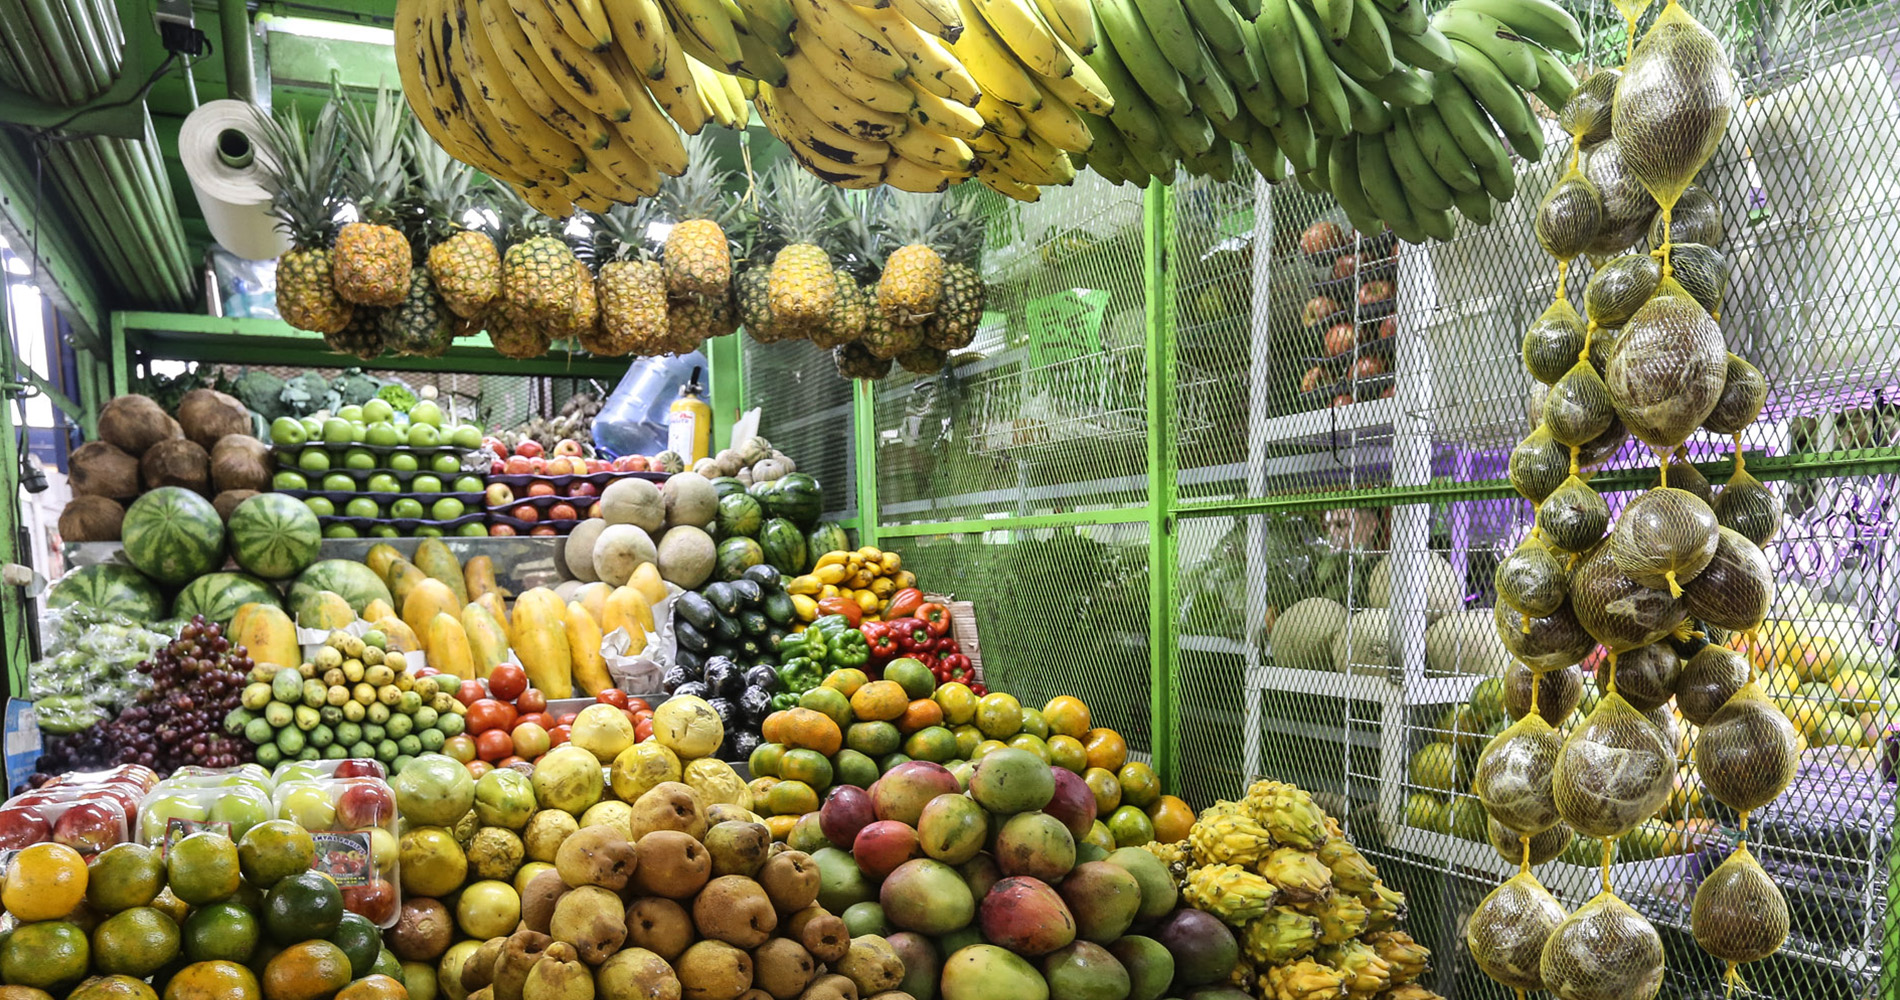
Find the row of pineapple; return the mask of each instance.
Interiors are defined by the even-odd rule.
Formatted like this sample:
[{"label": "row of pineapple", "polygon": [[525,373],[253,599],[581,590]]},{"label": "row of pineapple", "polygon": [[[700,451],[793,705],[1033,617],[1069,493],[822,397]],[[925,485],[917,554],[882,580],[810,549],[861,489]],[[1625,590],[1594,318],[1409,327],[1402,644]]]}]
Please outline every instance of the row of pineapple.
[{"label": "row of pineapple", "polygon": [[1407,911],[1404,896],[1383,883],[1373,865],[1345,838],[1339,825],[1303,790],[1291,784],[1262,780],[1255,783],[1241,802],[1220,801],[1200,814],[1185,842],[1148,845],[1183,882],[1183,898],[1195,908],[1211,914],[1236,929],[1242,955],[1231,984],[1264,1000],[1313,1000],[1344,997],[1361,1000],[1437,1000],[1436,995],[1415,981],[1429,969],[1430,952],[1397,927]]}]

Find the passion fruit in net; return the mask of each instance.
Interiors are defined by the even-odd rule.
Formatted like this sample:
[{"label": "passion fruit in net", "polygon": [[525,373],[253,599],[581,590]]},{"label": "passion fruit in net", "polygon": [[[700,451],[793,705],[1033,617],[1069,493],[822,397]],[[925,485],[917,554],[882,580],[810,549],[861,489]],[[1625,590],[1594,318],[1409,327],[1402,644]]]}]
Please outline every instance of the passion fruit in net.
[{"label": "passion fruit in net", "polygon": [[1582,552],[1601,540],[1609,522],[1609,510],[1605,501],[1578,476],[1571,475],[1537,507],[1536,524],[1553,548],[1566,552]]},{"label": "passion fruit in net", "polygon": [[1672,707],[1664,703],[1641,713],[1656,729],[1665,746],[1669,748],[1672,758],[1678,762],[1686,755],[1687,749],[1682,742],[1682,730]]},{"label": "passion fruit in net", "polygon": [[1729,272],[1726,256],[1718,250],[1701,244],[1684,242],[1673,245],[1670,257],[1673,277],[1686,293],[1711,314],[1719,312],[1725,295]]},{"label": "passion fruit in net", "polygon": [[1694,749],[1696,767],[1707,794],[1738,812],[1748,812],[1772,801],[1791,782],[1799,762],[1796,729],[1779,707],[1769,700],[1758,682],[1751,681],[1735,694],[1702,727]]},{"label": "passion fruit in net", "polygon": [[1676,683],[1676,705],[1685,719],[1698,726],[1706,726],[1715,713],[1750,681],[1750,664],[1744,655],[1725,646],[1710,643],[1685,662]]},{"label": "passion fruit in net", "polygon": [[1595,643],[1579,623],[1568,601],[1549,616],[1527,618],[1500,601],[1494,608],[1494,621],[1499,638],[1514,657],[1536,671],[1555,670],[1578,662]]},{"label": "passion fruit in net", "polygon": [[1664,968],[1664,954],[1659,935],[1649,921],[1607,890],[1597,895],[1552,931],[1541,954],[1540,973],[1545,988],[1565,1000],[1651,1000],[1658,992]]},{"label": "passion fruit in net", "polygon": [[[1575,835],[1566,823],[1559,822],[1553,826],[1530,837],[1530,851],[1528,863],[1533,866],[1540,865],[1557,857],[1570,845]],[[1489,841],[1502,858],[1513,864],[1522,864],[1526,861],[1520,834],[1493,819],[1487,819],[1487,834]]]},{"label": "passion fruit in net", "polygon": [[1730,353],[1727,359],[1724,384],[1715,406],[1703,422],[1703,427],[1714,433],[1731,435],[1740,433],[1753,424],[1765,404],[1767,393],[1766,379],[1759,369],[1738,355]]},{"label": "passion fruit in net", "polygon": [[1619,327],[1628,322],[1655,291],[1660,282],[1661,267],[1659,261],[1648,253],[1619,256],[1607,262],[1592,274],[1584,294],[1585,309],[1590,319],[1601,327]]},{"label": "passion fruit in net", "polygon": [[1559,821],[1552,790],[1552,773],[1563,739],[1541,715],[1531,714],[1519,720],[1492,739],[1479,758],[1471,788],[1493,819],[1521,833],[1534,834],[1549,828]]},{"label": "passion fruit in net", "polygon": [[1508,715],[1514,720],[1520,720],[1530,714],[1534,689],[1537,714],[1552,726],[1563,725],[1580,705],[1583,689],[1583,674],[1579,665],[1574,664],[1558,669],[1535,672],[1520,662],[1509,667],[1504,676],[1502,703]]},{"label": "passion fruit in net", "polygon": [[1676,768],[1676,755],[1653,723],[1616,693],[1605,696],[1563,744],[1553,774],[1554,800],[1562,819],[1584,835],[1598,837],[1618,837],[1653,815],[1669,799]]},{"label": "passion fruit in net", "polygon": [[1533,377],[1546,384],[1554,384],[1569,370],[1583,350],[1586,338],[1585,321],[1566,297],[1552,302],[1525,333],[1521,343],[1522,362]]},{"label": "passion fruit in net", "polygon": [[1583,157],[1584,173],[1597,187],[1603,202],[1603,220],[1598,233],[1587,249],[1589,253],[1600,255],[1617,254],[1631,247],[1644,237],[1657,208],[1656,203],[1637,176],[1630,171],[1625,161],[1625,155],[1616,139],[1612,138],[1599,144]]},{"label": "passion fruit in net", "polygon": [[1700,574],[1684,587],[1684,599],[1691,612],[1705,621],[1718,626],[1744,632],[1760,626],[1772,602],[1774,582],[1766,555],[1756,544],[1732,529],[1718,528],[1718,538],[1713,557]]},{"label": "passion fruit in net", "polygon": [[1668,486],[1686,491],[1706,503],[1712,503],[1714,499],[1713,488],[1705,476],[1688,458],[1684,449],[1679,447],[1667,457],[1659,467],[1656,479],[1649,483],[1647,489],[1653,490],[1662,486],[1666,479]]},{"label": "passion fruit in net", "polygon": [[1678,5],[1670,3],[1635,48],[1615,92],[1612,140],[1621,145],[1627,166],[1659,204],[1671,207],[1713,153],[1727,128],[1739,98],[1735,74],[1719,40]]},{"label": "passion fruit in net", "polygon": [[1606,462],[1617,454],[1628,440],[1628,432],[1619,417],[1612,422],[1609,428],[1592,440],[1579,448],[1578,461],[1580,468],[1589,469]]},{"label": "passion fruit in net", "polygon": [[[1614,675],[1615,688],[1637,711],[1646,712],[1666,704],[1674,695],[1683,664],[1668,642],[1657,642],[1618,654]],[[1612,674],[1608,669],[1598,668],[1596,683],[1599,691],[1607,693]]]},{"label": "passion fruit in net", "polygon": [[1735,531],[1758,546],[1765,546],[1777,533],[1783,517],[1783,507],[1779,498],[1763,484],[1744,469],[1739,468],[1716,498],[1713,507],[1718,525]]},{"label": "passion fruit in net", "polygon": [[1494,573],[1494,585],[1499,599],[1521,613],[1537,617],[1551,614],[1561,606],[1567,594],[1565,566],[1563,560],[1534,535],[1527,538],[1499,563]]},{"label": "passion fruit in net", "polygon": [[1509,459],[1508,474],[1513,487],[1523,496],[1535,503],[1540,503],[1569,475],[1570,455],[1569,449],[1554,439],[1547,428],[1540,425],[1516,446]]},{"label": "passion fruit in net", "polygon": [[1577,85],[1559,113],[1559,124],[1565,132],[1579,139],[1581,147],[1586,152],[1611,137],[1612,129],[1612,105],[1616,88],[1621,75],[1619,70],[1612,68],[1597,69]]},{"label": "passion fruit in net", "polygon": [[1552,388],[1544,401],[1543,420],[1555,440],[1564,445],[1584,445],[1608,429],[1616,417],[1607,386],[1595,368],[1587,360],[1578,360]]},{"label": "passion fruit in net", "polygon": [[1585,250],[1601,226],[1603,209],[1601,196],[1592,182],[1574,166],[1552,186],[1538,206],[1534,218],[1534,232],[1540,244],[1547,253],[1561,260],[1569,260]]},{"label": "passion fruit in net", "polygon": [[1631,432],[1660,453],[1678,446],[1702,423],[1718,401],[1727,365],[1727,351],[1720,330],[1710,316],[1672,280],[1666,280],[1625,325],[1606,368],[1605,380],[1618,413]]},{"label": "passion fruit in net", "polygon": [[1579,623],[1588,635],[1611,651],[1620,652],[1660,641],[1673,632],[1684,618],[1682,601],[1665,591],[1642,586],[1620,571],[1609,555],[1609,546],[1615,544],[1613,534],[1611,542],[1597,547],[1570,573],[1571,607]]},{"label": "passion fruit in net", "polygon": [[1715,957],[1737,964],[1755,961],[1772,955],[1785,943],[1790,927],[1790,915],[1785,896],[1744,844],[1704,879],[1695,894],[1690,913],[1690,929],[1698,945]]},{"label": "passion fruit in net", "polygon": [[[1720,207],[1700,185],[1691,184],[1684,189],[1672,209],[1667,237],[1674,244],[1695,243],[1719,249],[1725,241],[1726,234],[1724,216]],[[1660,212],[1651,224],[1648,240],[1652,249],[1662,247],[1664,240],[1663,219]]]},{"label": "passion fruit in net", "polygon": [[1718,525],[1712,507],[1688,491],[1670,486],[1646,491],[1625,509],[1611,535],[1607,549],[1618,570],[1641,586],[1666,590],[1677,595],[1706,568],[1716,551]]},{"label": "passion fruit in net", "polygon": [[1541,958],[1548,939],[1565,918],[1563,907],[1529,872],[1521,872],[1489,893],[1471,913],[1466,930],[1466,944],[1475,962],[1489,976],[1508,988],[1519,990],[1542,989]]}]

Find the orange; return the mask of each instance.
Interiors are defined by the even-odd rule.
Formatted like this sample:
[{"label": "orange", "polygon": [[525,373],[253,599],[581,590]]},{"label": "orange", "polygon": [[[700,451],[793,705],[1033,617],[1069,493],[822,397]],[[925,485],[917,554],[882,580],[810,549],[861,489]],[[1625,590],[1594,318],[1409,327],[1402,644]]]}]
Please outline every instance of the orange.
[{"label": "orange", "polygon": [[752,780],[747,787],[755,802],[762,802],[765,796],[773,786],[777,784],[780,779],[775,776],[762,776]]},{"label": "orange", "polygon": [[1095,728],[1090,731],[1084,741],[1090,767],[1117,771],[1127,762],[1127,744],[1118,732],[1107,728]]},{"label": "orange", "polygon": [[1152,823],[1146,814],[1134,806],[1124,805],[1119,808],[1109,817],[1107,824],[1110,831],[1119,847],[1138,847],[1155,839]]},{"label": "orange", "polygon": [[938,687],[932,697],[943,709],[945,722],[952,726],[962,726],[970,723],[975,717],[977,698],[970,688],[959,682],[951,682]]},{"label": "orange", "polygon": [[1045,742],[1041,739],[1029,732],[1022,732],[1006,741],[1006,745],[1011,748],[1028,752],[1037,756],[1046,763],[1052,763],[1052,756]]},{"label": "orange", "polygon": [[32,845],[22,850],[13,862],[0,886],[0,904],[19,921],[26,922],[57,919],[66,916],[83,900],[88,886],[88,870],[83,856],[71,847],[50,842]]},{"label": "orange", "polygon": [[968,759],[973,761],[978,760],[996,750],[1007,748],[1007,744],[997,740],[990,740],[986,739],[977,744],[970,752]]},{"label": "orange", "polygon": [[68,994],[67,1000],[157,1000],[157,993],[144,981],[125,974],[113,974],[90,978]]},{"label": "orange", "polygon": [[913,733],[906,741],[902,752],[913,759],[945,764],[954,759],[957,752],[957,739],[951,731],[940,726],[931,726]]},{"label": "orange", "polygon": [[409,995],[405,985],[388,975],[372,974],[351,983],[336,995],[335,1000],[408,1000]]},{"label": "orange", "polygon": [[1097,802],[1098,816],[1106,816],[1112,813],[1121,805],[1122,791],[1119,780],[1112,771],[1102,768],[1092,767],[1082,775]]},{"label": "orange", "polygon": [[897,721],[897,727],[902,733],[909,734],[933,726],[941,725],[943,721],[943,709],[936,701],[927,698],[911,701]]},{"label": "orange", "polygon": [[1086,736],[1091,729],[1090,712],[1086,704],[1078,698],[1067,695],[1059,695],[1049,700],[1041,711],[1051,734],[1069,737],[1079,740]]},{"label": "orange", "polygon": [[0,985],[0,1000],[53,1000],[50,994],[36,988],[19,985]]},{"label": "orange", "polygon": [[765,817],[765,824],[775,841],[786,841],[800,817],[795,815],[774,815]]},{"label": "orange", "polygon": [[1039,710],[1026,706],[1021,708],[1021,715],[1020,732],[1032,735],[1041,740],[1046,740],[1050,732],[1045,718]]},{"label": "orange", "polygon": [[1083,744],[1076,738],[1066,735],[1052,735],[1046,742],[1051,763],[1055,765],[1079,774],[1087,769],[1087,755]]},{"label": "orange", "polygon": [[1125,803],[1143,809],[1153,804],[1160,795],[1159,778],[1148,764],[1140,762],[1129,762],[1119,769],[1117,777],[1121,784]]},{"label": "orange", "polygon": [[790,710],[780,728],[781,742],[789,747],[815,750],[828,757],[836,753],[842,746],[842,732],[834,720],[820,712],[802,707]]},{"label": "orange", "polygon": [[1021,731],[1022,713],[1020,702],[1013,696],[1003,692],[993,692],[983,696],[978,702],[974,723],[985,736],[994,740],[1005,740]]},{"label": "orange", "polygon": [[1187,839],[1196,817],[1191,807],[1183,800],[1173,795],[1162,795],[1146,809],[1154,829],[1155,839],[1164,843],[1175,843]]},{"label": "orange", "polygon": [[170,979],[163,994],[164,1000],[258,1000],[262,995],[256,978],[246,966],[230,961],[217,960],[193,963],[184,967]]},{"label": "orange", "polygon": [[351,982],[352,971],[349,959],[342,949],[325,940],[311,940],[289,946],[269,960],[265,968],[263,984],[267,1000],[326,1000]]},{"label": "orange", "polygon": [[868,676],[864,671],[854,668],[844,668],[831,672],[821,683],[822,687],[835,689],[849,698],[869,682]]},{"label": "orange", "polygon": [[797,707],[818,711],[828,717],[843,730],[854,722],[853,712],[848,697],[834,689],[819,687],[805,692],[798,700]]},{"label": "orange", "polygon": [[770,714],[761,723],[761,738],[767,743],[784,743],[781,727],[790,713],[781,709]]},{"label": "orange", "polygon": [[896,720],[905,714],[909,704],[909,699],[903,687],[896,682],[880,680],[863,685],[851,697],[851,709],[860,720],[883,721]]},{"label": "orange", "polygon": [[958,751],[958,757],[962,759],[974,759],[974,752],[976,747],[985,741],[980,731],[975,726],[965,723],[957,726],[952,730],[957,739]]},{"label": "orange", "polygon": [[765,803],[767,810],[774,815],[788,815],[797,816],[817,810],[819,803],[818,796],[811,786],[801,781],[790,780],[777,782],[767,793]]}]

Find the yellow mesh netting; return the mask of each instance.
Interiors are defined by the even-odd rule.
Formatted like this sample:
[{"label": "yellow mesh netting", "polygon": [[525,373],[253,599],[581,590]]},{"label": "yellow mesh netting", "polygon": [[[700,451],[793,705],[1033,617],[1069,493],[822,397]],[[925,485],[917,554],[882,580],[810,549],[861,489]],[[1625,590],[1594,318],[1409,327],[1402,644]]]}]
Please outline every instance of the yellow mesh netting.
[{"label": "yellow mesh netting", "polygon": [[1685,719],[1698,726],[1706,726],[1715,713],[1749,682],[1751,675],[1749,660],[1740,653],[1721,645],[1712,643],[1699,651],[1685,663],[1676,684],[1676,704]]},{"label": "yellow mesh netting", "polygon": [[1605,500],[1573,473],[1537,507],[1536,522],[1538,529],[1554,548],[1569,553],[1582,552],[1601,540],[1609,522],[1609,510]]},{"label": "yellow mesh netting", "polygon": [[1677,4],[1671,1],[1635,48],[1616,91],[1612,127],[1613,139],[1622,145],[1627,166],[1664,209],[1671,207],[1721,141],[1738,100],[1738,89],[1730,62],[1719,41]]},{"label": "yellow mesh netting", "polygon": [[1521,495],[1535,503],[1539,503],[1560,485],[1569,474],[1571,461],[1570,449],[1554,439],[1547,428],[1540,425],[1518,444],[1509,458],[1508,473],[1512,485]]},{"label": "yellow mesh netting", "polygon": [[1659,466],[1658,477],[1648,485],[1647,489],[1655,489],[1664,485],[1686,491],[1706,503],[1712,503],[1714,496],[1711,484],[1696,466],[1690,462],[1684,448],[1679,447]]},{"label": "yellow mesh netting", "polygon": [[[1673,697],[1684,664],[1669,642],[1658,642],[1619,653],[1614,677],[1616,690],[1638,711],[1647,712],[1664,705]],[[1609,673],[1601,670],[1597,676],[1598,687],[1607,692]]]},{"label": "yellow mesh netting", "polygon": [[1585,346],[1585,326],[1583,318],[1567,298],[1557,298],[1524,334],[1521,347],[1523,362],[1527,370],[1541,382],[1554,385],[1573,364]]},{"label": "yellow mesh netting", "polygon": [[1617,416],[1607,386],[1595,368],[1586,360],[1577,360],[1566,374],[1552,387],[1544,402],[1543,418],[1554,439],[1565,445],[1583,446],[1608,430]]},{"label": "yellow mesh netting", "polygon": [[[1669,240],[1675,244],[1694,243],[1719,248],[1725,241],[1726,232],[1724,216],[1718,203],[1698,185],[1690,184],[1681,194],[1672,209],[1669,219]],[[1652,222],[1648,238],[1651,249],[1661,249],[1665,240],[1661,213]]]},{"label": "yellow mesh netting", "polygon": [[1591,648],[1593,641],[1573,613],[1567,602],[1551,615],[1528,618],[1503,603],[1494,606],[1494,620],[1497,632],[1507,651],[1534,671],[1554,670],[1577,663]]},{"label": "yellow mesh netting", "polygon": [[1466,932],[1467,947],[1482,971],[1505,987],[1523,990],[1536,990],[1544,986],[1541,970],[1542,958],[1548,939],[1565,918],[1563,906],[1528,872],[1521,872],[1489,893],[1471,913]]},{"label": "yellow mesh netting", "polygon": [[1525,836],[1493,819],[1487,818],[1487,837],[1494,848],[1505,861],[1533,866],[1543,864],[1557,857],[1570,845],[1575,835],[1568,825],[1561,822],[1530,837],[1526,846]]},{"label": "yellow mesh netting", "polygon": [[1672,276],[1687,294],[1712,315],[1718,315],[1726,291],[1729,269],[1726,255],[1710,246],[1696,243],[1678,241],[1672,245],[1668,253]]},{"label": "yellow mesh netting", "polygon": [[1716,499],[1713,508],[1719,525],[1735,531],[1757,545],[1765,545],[1776,535],[1784,512],[1780,499],[1747,471],[1741,460],[1738,447],[1736,471]]},{"label": "yellow mesh netting", "polygon": [[[1580,468],[1590,469],[1612,458],[1628,439],[1628,431],[1619,417],[1600,435],[1578,449],[1578,463]],[[1598,331],[1597,340],[1602,341],[1604,331]]]},{"label": "yellow mesh netting", "polygon": [[1655,294],[1627,322],[1606,368],[1605,379],[1618,413],[1631,432],[1660,453],[1676,447],[1709,415],[1718,400],[1726,370],[1728,351],[1715,321],[1671,279],[1665,278]]},{"label": "yellow mesh netting", "polygon": [[1582,158],[1584,173],[1597,188],[1603,205],[1602,224],[1586,251],[1596,255],[1615,254],[1630,248],[1644,237],[1658,206],[1641,182],[1628,168],[1620,144],[1613,138],[1598,145]]},{"label": "yellow mesh netting", "polygon": [[1650,254],[1627,254],[1610,260],[1593,273],[1584,293],[1585,309],[1591,321],[1603,327],[1622,327],[1652,295],[1660,282],[1661,263]]},{"label": "yellow mesh netting", "polygon": [[1594,184],[1574,164],[1547,192],[1537,209],[1534,218],[1534,232],[1544,251],[1562,261],[1567,261],[1584,251],[1596,236],[1603,222],[1603,205],[1601,195]]},{"label": "yellow mesh netting", "polygon": [[1790,914],[1781,891],[1744,844],[1703,880],[1694,897],[1690,915],[1691,932],[1699,945],[1706,951],[1732,965],[1759,960],[1777,951],[1789,935]]},{"label": "yellow mesh netting", "polygon": [[1622,513],[1610,538],[1608,549],[1617,569],[1640,586],[1666,590],[1679,597],[1685,584],[1698,576],[1713,558],[1717,543],[1717,525],[1714,513],[1707,503],[1686,490],[1660,486],[1641,495]]},{"label": "yellow mesh netting", "polygon": [[1738,434],[1753,423],[1765,404],[1767,395],[1767,384],[1760,370],[1737,354],[1729,353],[1726,363],[1723,388],[1714,407],[1703,422],[1704,428],[1714,433],[1729,435]]},{"label": "yellow mesh netting", "polygon": [[1658,727],[1615,692],[1605,696],[1564,743],[1555,766],[1553,781],[1555,803],[1563,820],[1581,834],[1598,837],[1618,837],[1652,816],[1668,801],[1676,771],[1674,747],[1666,745]]},{"label": "yellow mesh netting", "polygon": [[1620,70],[1611,68],[1597,69],[1579,83],[1559,114],[1559,124],[1576,142],[1586,152],[1611,137],[1612,127],[1612,105],[1616,88],[1621,76]]},{"label": "yellow mesh netting", "polygon": [[1561,559],[1533,534],[1501,561],[1494,573],[1494,585],[1499,599],[1521,613],[1536,617],[1550,614],[1562,605],[1567,592],[1565,567]]},{"label": "yellow mesh netting", "polygon": [[1540,715],[1530,713],[1493,738],[1479,758],[1471,788],[1492,819],[1523,834],[1536,834],[1560,822],[1554,800],[1552,774],[1563,739]]},{"label": "yellow mesh netting", "polygon": [[1760,626],[1772,601],[1774,581],[1766,556],[1756,544],[1732,529],[1718,527],[1716,545],[1711,559],[1696,579],[1684,585],[1684,599],[1691,613],[1711,624],[1736,631],[1747,632]]},{"label": "yellow mesh netting", "polygon": [[1748,812],[1773,800],[1793,778],[1799,759],[1795,728],[1780,709],[1770,701],[1758,682],[1749,681],[1702,726],[1694,751],[1696,766],[1707,793],[1736,811]]},{"label": "yellow mesh netting", "polygon": [[1620,571],[1608,553],[1609,543],[1590,552],[1570,574],[1570,607],[1586,634],[1613,652],[1620,652],[1660,641],[1673,632],[1685,616],[1681,602],[1666,591],[1642,586]]},{"label": "yellow mesh netting", "polygon": [[1564,1000],[1650,1000],[1659,990],[1663,970],[1664,954],[1659,935],[1648,921],[1617,897],[1605,890],[1576,911],[1552,932],[1541,956],[1540,971],[1545,987]]},{"label": "yellow mesh netting", "polygon": [[1533,711],[1533,698],[1536,713],[1553,726],[1565,724],[1581,702],[1584,681],[1581,668],[1576,664],[1544,671],[1535,671],[1523,663],[1515,663],[1505,671],[1503,705],[1513,720],[1522,719]]}]

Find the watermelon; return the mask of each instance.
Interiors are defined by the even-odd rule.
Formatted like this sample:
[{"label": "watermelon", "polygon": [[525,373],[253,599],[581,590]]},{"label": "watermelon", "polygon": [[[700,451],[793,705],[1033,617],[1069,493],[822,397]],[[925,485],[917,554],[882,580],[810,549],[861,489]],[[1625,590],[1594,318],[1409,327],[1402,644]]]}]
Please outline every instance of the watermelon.
[{"label": "watermelon", "polygon": [[824,499],[822,490],[816,479],[804,473],[791,473],[774,482],[774,489],[767,495],[761,498],[768,513],[775,517],[787,518],[801,526],[811,526],[817,522],[823,510]]},{"label": "watermelon", "polygon": [[187,619],[200,614],[207,621],[226,629],[240,606],[246,603],[259,603],[281,608],[282,597],[274,586],[255,576],[240,572],[214,572],[197,578],[179,592],[174,603],[174,615]]},{"label": "watermelon", "polygon": [[806,534],[806,552],[807,562],[801,571],[809,571],[814,568],[818,559],[829,552],[850,550],[850,542],[844,528],[835,521],[821,521]]},{"label": "watermelon", "polygon": [[764,520],[763,507],[757,499],[741,491],[722,497],[718,502],[715,514],[715,531],[719,538],[741,537],[758,537]]},{"label": "watermelon", "polygon": [[732,494],[745,494],[747,489],[746,484],[734,477],[720,477],[710,480],[716,496],[721,499]]},{"label": "watermelon", "polygon": [[371,600],[377,599],[393,604],[393,598],[385,582],[363,563],[342,559],[330,559],[317,562],[299,574],[289,588],[287,609],[295,621],[307,610],[315,615],[321,591],[330,591],[346,600],[359,617]]},{"label": "watermelon", "polygon": [[715,576],[720,581],[730,581],[739,579],[747,569],[764,563],[764,554],[758,541],[742,536],[727,539],[718,544],[716,551]]},{"label": "watermelon", "polygon": [[224,522],[211,503],[196,493],[181,487],[166,486],[145,493],[131,504],[124,515],[122,537],[125,553],[133,565],[160,584],[181,585],[219,568],[224,560]]},{"label": "watermelon", "polygon": [[150,623],[168,616],[167,602],[161,590],[139,571],[129,566],[110,564],[97,564],[72,570],[53,584],[46,596],[46,605],[50,607],[77,604],[103,612],[121,615],[135,622]]},{"label": "watermelon", "polygon": [[805,536],[793,522],[784,518],[774,518],[765,522],[758,537],[764,560],[788,576],[800,574],[807,565],[807,544]]},{"label": "watermelon", "polygon": [[282,493],[260,493],[241,502],[233,512],[227,525],[227,534],[233,556],[240,566],[261,577],[279,579],[295,576],[316,560],[321,540],[321,526],[315,513],[302,502]]}]

